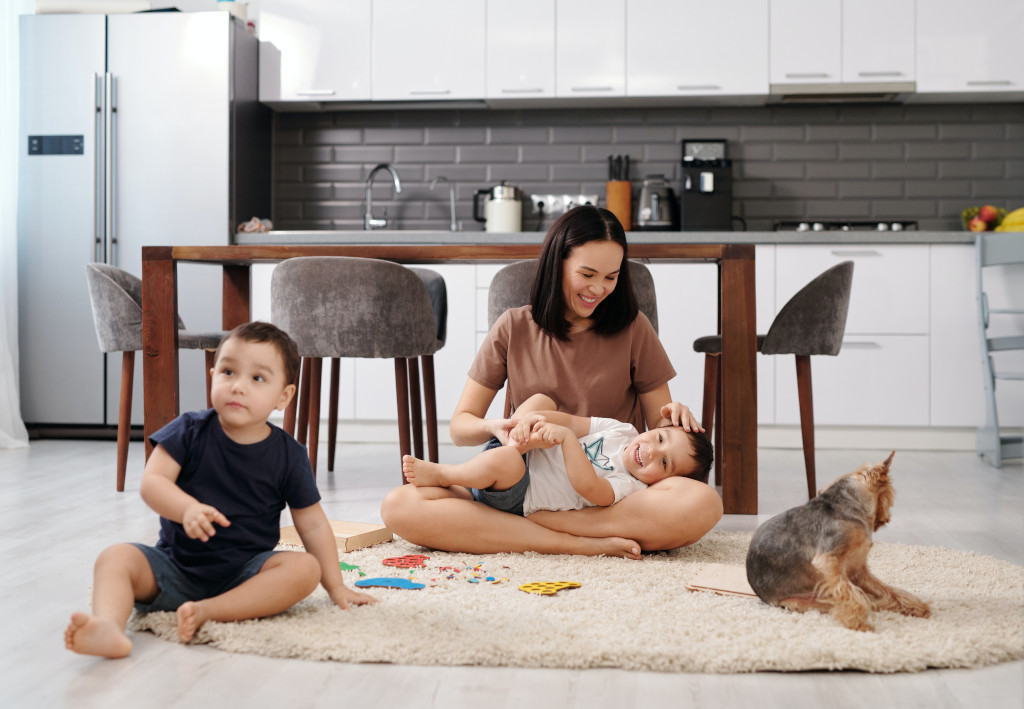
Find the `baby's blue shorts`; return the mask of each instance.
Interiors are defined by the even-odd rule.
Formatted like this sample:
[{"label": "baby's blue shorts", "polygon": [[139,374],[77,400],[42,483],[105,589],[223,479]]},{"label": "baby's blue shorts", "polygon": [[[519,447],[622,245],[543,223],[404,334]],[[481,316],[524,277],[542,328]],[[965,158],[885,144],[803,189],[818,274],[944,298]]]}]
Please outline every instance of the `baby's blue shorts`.
[{"label": "baby's blue shorts", "polygon": [[[493,508],[520,516],[524,516],[524,501],[530,478],[529,468],[526,464],[526,456],[522,455],[526,467],[523,477],[513,486],[505,490],[496,491],[489,488],[481,490],[474,488],[470,489],[475,500]],[[498,438],[492,438],[485,446],[484,451],[502,446]]]}]

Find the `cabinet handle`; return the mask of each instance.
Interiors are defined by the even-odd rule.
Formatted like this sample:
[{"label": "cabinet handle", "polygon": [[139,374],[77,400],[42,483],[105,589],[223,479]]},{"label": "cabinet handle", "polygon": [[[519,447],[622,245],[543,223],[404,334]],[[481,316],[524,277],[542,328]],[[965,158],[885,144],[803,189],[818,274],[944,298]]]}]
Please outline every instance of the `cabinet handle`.
[{"label": "cabinet handle", "polygon": [[904,76],[903,72],[897,71],[860,71],[857,76],[870,78],[893,77],[897,77]]},{"label": "cabinet handle", "polygon": [[718,85],[678,85],[676,90],[685,91],[705,90],[718,91],[722,90],[722,87]]},{"label": "cabinet handle", "polygon": [[849,341],[843,340],[842,347],[847,348],[870,349],[881,349],[882,347],[878,342],[870,341]]},{"label": "cabinet handle", "polygon": [[410,95],[447,95],[451,93],[451,91],[446,89],[444,90],[415,90],[409,91]]},{"label": "cabinet handle", "polygon": [[826,73],[786,73],[785,76],[790,79],[825,79],[830,78],[830,74]]},{"label": "cabinet handle", "polygon": [[544,90],[541,88],[532,88],[510,89],[506,89],[504,88],[499,91],[504,94],[530,94],[543,93]]},{"label": "cabinet handle", "polygon": [[834,256],[845,257],[843,256],[850,257],[856,256],[863,257],[867,257],[882,256],[881,252],[871,249],[834,249],[830,251]]},{"label": "cabinet handle", "polygon": [[608,86],[596,86],[592,87],[585,86],[581,87],[571,87],[571,91],[576,92],[605,92],[612,91],[614,87]]},{"label": "cabinet handle", "polygon": [[296,91],[295,94],[301,96],[331,96],[335,95],[335,90],[329,89],[310,89],[312,90]]},{"label": "cabinet handle", "polygon": [[969,86],[1010,86],[1014,85],[1014,82],[1007,80],[970,80],[965,83]]}]

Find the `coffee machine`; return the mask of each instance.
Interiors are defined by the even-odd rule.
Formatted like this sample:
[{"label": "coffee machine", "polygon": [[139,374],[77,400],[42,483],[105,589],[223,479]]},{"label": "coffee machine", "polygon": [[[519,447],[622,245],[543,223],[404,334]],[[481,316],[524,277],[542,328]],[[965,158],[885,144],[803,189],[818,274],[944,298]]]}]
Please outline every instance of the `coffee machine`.
[{"label": "coffee machine", "polygon": [[732,229],[732,165],[726,154],[726,140],[683,140],[682,145],[682,188],[680,198],[680,228],[684,231],[719,231]]}]

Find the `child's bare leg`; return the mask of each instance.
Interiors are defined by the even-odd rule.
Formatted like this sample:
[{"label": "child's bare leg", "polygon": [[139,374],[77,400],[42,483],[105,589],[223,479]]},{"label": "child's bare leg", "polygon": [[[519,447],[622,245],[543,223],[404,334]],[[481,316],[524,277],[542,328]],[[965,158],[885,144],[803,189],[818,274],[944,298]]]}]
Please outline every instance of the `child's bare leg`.
[{"label": "child's bare leg", "polygon": [[94,579],[92,613],[74,612],[65,631],[65,644],[68,649],[81,654],[94,655],[110,658],[126,657],[133,647],[131,641],[124,632],[125,625],[136,600],[153,600],[158,590],[154,576],[143,552],[131,544],[120,544],[108,548],[99,555],[94,568]]},{"label": "child's bare leg", "polygon": [[492,488],[498,490],[509,489],[521,479],[525,473],[525,466],[521,454],[515,447],[504,446],[483,451],[469,460],[459,464],[442,464],[421,460],[410,455],[403,456],[403,472],[410,483],[420,487],[448,487],[452,485],[459,485],[480,489]]},{"label": "child's bare leg", "polygon": [[310,554],[303,552],[281,552],[270,557],[257,574],[238,586],[220,595],[199,601],[190,601],[181,605],[176,612],[180,641],[188,643],[207,620],[224,622],[266,617],[286,610],[312,593],[320,581],[321,573],[319,562]]}]

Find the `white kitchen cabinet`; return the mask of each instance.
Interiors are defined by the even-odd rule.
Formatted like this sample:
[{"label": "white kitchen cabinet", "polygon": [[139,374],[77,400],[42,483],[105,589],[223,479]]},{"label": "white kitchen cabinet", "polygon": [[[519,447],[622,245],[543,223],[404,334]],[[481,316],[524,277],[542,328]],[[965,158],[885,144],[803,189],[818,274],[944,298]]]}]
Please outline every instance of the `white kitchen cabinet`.
[{"label": "white kitchen cabinet", "polygon": [[555,0],[523,0],[513,3],[502,0],[488,0],[486,23],[487,84],[486,95],[489,99],[548,98],[555,96]]},{"label": "white kitchen cabinet", "polygon": [[259,16],[260,48],[259,99],[264,102],[294,102],[367,100],[371,98],[371,0],[350,0],[334,3],[311,3],[300,0],[261,0]]},{"label": "white kitchen cabinet", "polygon": [[1024,23],[1024,4],[1018,0],[976,0],[968,4],[955,0],[919,0],[917,8],[917,93],[972,92],[1024,92],[1024,44],[1013,36],[1013,31]]},{"label": "white kitchen cabinet", "polygon": [[373,0],[372,43],[373,100],[429,100],[482,99],[485,94],[485,27],[486,5],[481,2],[458,0]]},{"label": "white kitchen cabinet", "polygon": [[847,83],[862,82],[908,82],[915,80],[916,70],[915,43],[915,0],[842,0],[842,81]]},{"label": "white kitchen cabinet", "polygon": [[[627,96],[700,96],[763,95],[768,93],[768,0],[720,0],[716,3],[697,0],[627,0]],[[722,31],[727,28],[729,35],[728,61],[722,61]]]},{"label": "white kitchen cabinet", "polygon": [[914,79],[914,0],[770,0],[770,75],[772,84],[806,84],[906,82]]},{"label": "white kitchen cabinet", "polygon": [[[930,378],[932,426],[982,426],[985,422],[981,344],[978,323],[979,312],[977,300],[975,250],[973,245],[932,245],[931,250],[931,355]],[[1024,382],[1002,380],[997,383],[996,395],[1001,426],[1024,426]],[[1024,309],[1024,267],[992,274],[986,280],[986,288],[992,298]],[[1024,332],[1024,316],[992,316],[996,335]],[[1002,352],[994,356],[1005,356],[1003,370],[1024,371],[1024,356],[1019,352]]]},{"label": "white kitchen cabinet", "polygon": [[[872,245],[839,245],[778,246],[776,260],[776,302],[780,310],[793,294],[826,269],[848,259],[855,262],[851,297],[842,349],[838,356],[813,356],[811,360],[815,423],[820,425],[929,426],[929,247],[925,245]],[[793,424],[800,422],[793,356],[774,356],[777,388],[776,423]]]},{"label": "white kitchen cabinet", "polygon": [[612,97],[625,95],[626,58],[626,0],[556,0],[556,96],[561,97]]}]

